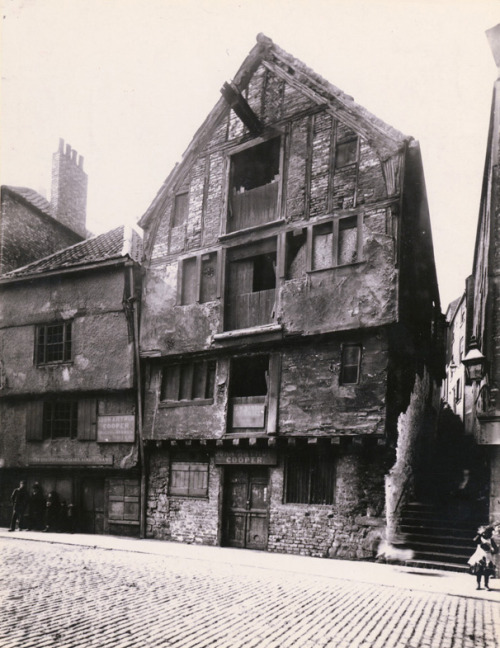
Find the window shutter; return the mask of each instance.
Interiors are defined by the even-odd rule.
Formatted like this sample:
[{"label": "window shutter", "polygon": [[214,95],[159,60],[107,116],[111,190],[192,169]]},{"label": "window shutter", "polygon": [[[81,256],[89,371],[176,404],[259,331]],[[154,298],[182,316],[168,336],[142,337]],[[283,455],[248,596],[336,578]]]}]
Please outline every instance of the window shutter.
[{"label": "window shutter", "polygon": [[280,386],[281,362],[281,353],[271,353],[269,360],[269,376],[268,399],[267,426],[267,434],[276,434],[278,429],[279,396]]},{"label": "window shutter", "polygon": [[26,441],[43,441],[43,401],[33,401],[28,404],[26,412]]},{"label": "window shutter", "polygon": [[78,402],[78,418],[77,439],[83,441],[95,441],[97,437],[97,403],[96,399],[83,399]]}]

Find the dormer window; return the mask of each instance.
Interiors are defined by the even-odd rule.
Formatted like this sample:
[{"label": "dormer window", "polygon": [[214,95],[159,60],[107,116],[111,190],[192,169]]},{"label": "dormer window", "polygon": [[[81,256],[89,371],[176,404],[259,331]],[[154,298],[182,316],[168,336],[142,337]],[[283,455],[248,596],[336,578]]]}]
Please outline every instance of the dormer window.
[{"label": "dormer window", "polygon": [[232,232],[264,224],[277,219],[280,170],[280,162],[281,142],[279,137],[270,139],[231,155],[227,228],[227,232]]}]

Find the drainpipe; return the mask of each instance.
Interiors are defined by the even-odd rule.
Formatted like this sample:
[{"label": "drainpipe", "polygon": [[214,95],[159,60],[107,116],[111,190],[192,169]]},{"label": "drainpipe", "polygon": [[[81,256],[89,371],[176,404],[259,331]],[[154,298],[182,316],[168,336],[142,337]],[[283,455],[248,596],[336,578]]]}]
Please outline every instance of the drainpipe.
[{"label": "drainpipe", "polygon": [[132,314],[132,326],[134,349],[134,362],[136,377],[137,405],[137,427],[139,447],[139,452],[141,472],[140,491],[140,538],[146,538],[146,488],[147,484],[146,473],[147,469],[145,459],[145,454],[143,434],[142,401],[142,383],[140,363],[139,340],[139,322],[137,304],[137,299],[135,295],[134,268],[133,264],[129,264],[130,294],[129,302]]}]

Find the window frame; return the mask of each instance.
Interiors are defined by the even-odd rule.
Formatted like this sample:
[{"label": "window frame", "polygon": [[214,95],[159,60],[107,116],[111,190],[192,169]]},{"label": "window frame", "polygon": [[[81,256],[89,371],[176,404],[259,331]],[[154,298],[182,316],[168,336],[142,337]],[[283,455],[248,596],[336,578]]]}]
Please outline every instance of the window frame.
[{"label": "window frame", "polygon": [[[283,487],[283,504],[314,506],[332,506],[336,503],[337,479],[337,457],[330,452],[323,454],[319,451],[310,450],[288,454],[285,461],[285,477]],[[328,493],[319,491],[318,487],[328,482],[332,490]],[[314,483],[314,478],[319,475],[318,483]]]},{"label": "window frame", "polygon": [[[267,227],[283,219],[282,210],[282,202],[284,175],[285,141],[285,133],[275,129],[272,133],[267,133],[251,140],[235,146],[228,150],[225,160],[225,183],[223,213],[224,217],[221,220],[221,226],[220,235],[223,237],[236,235],[244,232]],[[231,199],[231,194],[233,187],[233,157],[267,142],[274,139],[279,139],[278,183],[276,209],[276,218],[271,221],[241,229],[230,230],[228,224],[229,214]]]},{"label": "window frame", "polygon": [[[363,351],[363,347],[361,343],[345,343],[341,345],[339,376],[339,386],[359,385],[361,378],[361,368]],[[347,350],[355,348],[358,350],[357,362],[346,364],[344,356]],[[352,367],[356,367],[356,381],[346,381],[344,375],[345,369],[351,369]]]},{"label": "window frame", "polygon": [[[220,250],[208,250],[197,254],[184,257],[178,260],[178,266],[177,298],[176,302],[177,306],[189,306],[193,304],[208,303],[216,300],[220,298],[221,292],[220,282],[221,272],[220,268],[221,264],[221,257]],[[203,293],[203,287],[202,283],[203,275],[203,262],[211,256],[215,256],[215,287],[213,299],[206,300],[202,299]],[[194,300],[185,302],[184,297],[185,292],[184,288],[185,270],[185,263],[195,261],[195,273]]]},{"label": "window frame", "polygon": [[[42,440],[67,439],[78,439],[79,400],[47,400],[43,402],[42,419]],[[57,422],[64,421],[65,419],[58,418],[58,408],[62,408],[69,405],[70,411],[70,416],[67,420],[69,429],[67,434],[54,434],[54,427]]]},{"label": "window frame", "polygon": [[[349,166],[353,165],[358,164],[359,160],[360,152],[360,139],[358,135],[354,135],[338,140],[335,144],[335,157],[334,170],[343,169]],[[339,153],[339,148],[348,146],[348,145],[355,143],[354,159],[348,159],[350,160],[341,164],[338,163]]]},{"label": "window frame", "polygon": [[[62,320],[38,324],[35,327],[34,354],[34,364],[37,366],[58,365],[71,363],[73,355],[73,320]],[[48,338],[48,328],[61,327],[62,337],[62,342],[56,343],[62,347],[62,357],[54,360],[47,360]],[[43,332],[43,341],[40,343],[40,337]]]},{"label": "window frame", "polygon": [[[189,211],[189,190],[187,189],[183,191],[179,191],[174,194],[172,208],[172,227],[182,227],[187,223]],[[178,222],[178,214],[181,213],[178,209],[179,204],[178,200],[181,196],[186,198],[186,202],[185,209],[182,213],[183,216],[182,221]]]},{"label": "window frame", "polygon": [[[319,272],[335,268],[351,266],[363,262],[363,211],[356,214],[350,214],[331,218],[309,225],[307,229],[307,235],[306,272]],[[330,224],[332,231],[332,248],[331,265],[326,265],[320,268],[314,267],[314,255],[315,231],[324,228]],[[356,259],[347,263],[339,263],[340,251],[340,233],[343,223],[353,219],[357,220],[355,226],[357,239],[356,244]]]},{"label": "window frame", "polygon": [[[209,470],[210,462],[208,457],[196,456],[186,456],[182,454],[175,453],[170,457],[169,466],[168,495],[174,497],[199,498],[208,499],[209,495]],[[187,486],[183,486],[173,485],[175,475],[180,473],[187,473]],[[204,482],[202,488],[198,488],[193,484],[194,476],[200,473],[204,475]],[[195,469],[195,467],[203,467],[203,470]],[[179,468],[182,466],[188,468],[187,470]]]},{"label": "window frame", "polygon": [[[213,404],[215,392],[215,383],[217,371],[217,363],[215,359],[209,359],[205,360],[195,360],[188,362],[176,362],[163,365],[161,369],[160,394],[159,407],[177,407],[199,405],[208,405]],[[195,386],[195,366],[201,365],[204,373],[203,380],[205,392],[205,397],[193,397]],[[182,372],[183,367],[186,371],[184,379],[189,378],[190,384],[191,398],[181,398],[183,386],[184,385]],[[169,370],[171,382],[170,391],[177,391],[177,399],[165,397],[169,391]],[[207,388],[211,388],[211,395],[207,395]]]}]

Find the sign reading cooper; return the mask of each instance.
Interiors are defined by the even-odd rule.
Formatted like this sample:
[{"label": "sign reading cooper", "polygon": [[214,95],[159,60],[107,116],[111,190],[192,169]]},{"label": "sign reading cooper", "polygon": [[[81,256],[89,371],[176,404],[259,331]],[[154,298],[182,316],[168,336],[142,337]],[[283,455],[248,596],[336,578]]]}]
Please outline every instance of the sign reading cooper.
[{"label": "sign reading cooper", "polygon": [[97,425],[97,441],[101,443],[133,443],[135,440],[135,415],[105,415],[103,416],[98,416]]},{"label": "sign reading cooper", "polygon": [[273,450],[240,450],[236,451],[222,450],[220,451],[216,451],[215,458],[215,463],[221,465],[277,465],[277,453]]}]

